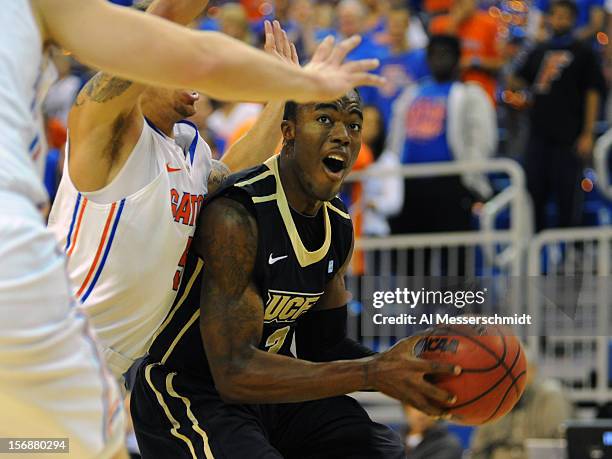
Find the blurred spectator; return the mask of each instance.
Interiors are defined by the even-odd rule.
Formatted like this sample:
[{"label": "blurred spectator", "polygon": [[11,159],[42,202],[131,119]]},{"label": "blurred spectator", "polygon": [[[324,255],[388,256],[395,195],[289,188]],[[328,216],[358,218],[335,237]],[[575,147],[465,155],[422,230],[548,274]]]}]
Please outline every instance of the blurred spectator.
[{"label": "blurred spectator", "polygon": [[384,31],[386,26],[388,12],[390,8],[390,4],[389,0],[363,0],[363,3],[366,9],[365,29],[368,34],[372,35],[375,42],[377,42],[376,36]]},{"label": "blurred spectator", "polygon": [[387,51],[385,47],[376,44],[367,32],[367,11],[363,4],[358,0],[341,0],[337,7],[336,11],[338,23],[339,38],[342,39],[358,34],[362,35],[362,42],[347,55],[347,60],[355,60],[369,58],[377,58],[381,59],[387,55]]},{"label": "blurred spectator", "polygon": [[461,41],[462,46],[461,67],[461,79],[466,82],[471,81],[479,83],[485,90],[494,104],[497,82],[497,75],[504,64],[502,52],[503,46],[503,41],[499,32],[499,26],[496,20],[486,12],[477,10],[474,3],[468,3],[472,0],[463,0],[463,2],[455,4],[450,14],[434,17],[430,25],[430,34],[447,34],[456,35]]},{"label": "blurred spectator", "polygon": [[251,34],[251,30],[246,11],[242,5],[233,3],[227,3],[220,8],[219,17],[220,30],[224,33],[234,38],[249,44],[253,44],[254,40]]},{"label": "blurred spectator", "polygon": [[381,60],[378,73],[386,78],[385,86],[378,88],[365,88],[362,92],[365,103],[375,105],[380,112],[387,129],[390,121],[392,105],[402,90],[429,74],[426,59],[425,49],[412,50],[408,38],[408,33],[410,22],[410,12],[406,7],[394,8],[389,12],[387,28],[389,51],[389,55]]},{"label": "blurred spectator", "polygon": [[[398,213],[402,207],[403,179],[396,175],[385,175],[387,176],[372,177],[365,180],[364,185],[363,208],[363,220],[362,233],[367,236],[386,236],[390,234],[390,230],[387,218]],[[363,110],[364,118],[362,133],[362,142],[369,146],[373,156],[374,162],[368,169],[369,171],[384,170],[392,170],[400,165],[397,154],[389,151],[383,151],[386,134],[383,118],[376,106],[365,106]]]},{"label": "blurred spectator", "polygon": [[524,394],[512,411],[500,419],[493,422],[477,428],[474,434],[471,447],[471,459],[528,459],[524,443],[527,438],[542,439],[560,438],[562,434],[561,424],[571,417],[572,407],[558,382],[551,379],[537,379],[537,368],[533,359],[528,357],[527,385]]},{"label": "blurred spectator", "polygon": [[[576,21],[574,25],[574,34],[578,40],[591,40],[595,37],[596,33],[603,30],[605,22],[604,0],[578,0],[574,3],[577,7],[577,14]],[[537,31],[537,37],[541,40],[547,40],[555,31],[549,30],[552,25],[547,23],[547,17],[551,12],[551,7],[555,1],[547,0],[535,0],[532,10],[532,14],[534,15],[535,27]]]},{"label": "blurred spectator", "polygon": [[[359,182],[353,182],[347,188],[348,193],[344,191],[345,203],[349,209],[352,218],[355,237],[359,239],[362,235],[363,225],[363,185]],[[372,152],[369,146],[364,142],[362,142],[358,156],[352,168],[352,171],[361,171],[369,168],[374,160]],[[355,249],[350,264],[350,275],[364,275],[364,254],[360,249]]]},{"label": "blurred spectator", "polygon": [[250,103],[243,103],[223,102],[208,118],[207,125],[215,138],[217,147],[219,151],[225,151],[227,142],[234,131],[244,122],[251,118],[257,117],[261,110],[261,105]]},{"label": "blurred spectator", "polygon": [[59,50],[55,49],[52,54],[52,59],[58,73],[58,77],[54,84],[50,87],[43,105],[43,113],[49,118],[54,118],[58,120],[65,126],[67,126],[67,120],[69,112],[81,86],[81,79],[71,73],[71,66],[72,58]]},{"label": "blurred spectator", "polygon": [[567,227],[579,225],[582,196],[579,185],[583,163],[591,158],[594,139],[594,130],[599,108],[600,94],[605,84],[599,63],[591,47],[575,39],[571,33],[577,14],[576,4],[568,0],[558,0],[553,4],[550,16],[553,37],[530,52],[510,83],[516,88],[529,87],[533,95],[533,104],[531,108],[531,128],[525,161],[527,184],[534,206],[537,232],[546,227],[546,206],[550,196],[554,195],[558,210],[558,226]]},{"label": "blurred spectator", "polygon": [[507,87],[509,82],[516,69],[516,65],[524,58],[526,45],[525,32],[519,28],[513,28],[508,41],[504,49],[504,58],[506,62],[500,73],[499,83],[502,89],[500,98],[501,102],[498,108],[499,122],[506,131],[505,139],[500,148],[500,155],[516,159],[522,162],[522,158],[525,151],[529,134],[529,116],[527,108],[527,96],[525,91],[513,91]]},{"label": "blurred spectator", "polygon": [[408,426],[408,430],[405,436],[406,459],[461,459],[462,455],[462,448],[459,440],[456,436],[449,432],[444,423],[440,422],[428,415],[419,411],[411,406],[404,405],[404,411]]},{"label": "blurred spectator", "polygon": [[[394,105],[388,148],[400,156],[402,164],[457,161],[477,161],[491,156],[495,150],[497,142],[497,126],[494,110],[482,88],[477,85],[457,82],[460,54],[460,44],[454,36],[433,36],[427,49],[427,59],[433,78],[405,90]],[[474,200],[490,197],[492,191],[487,179],[480,174],[466,173],[460,177],[450,176],[405,180],[404,202],[401,213],[390,221],[393,233],[418,233],[442,231],[462,231],[471,229],[471,208]]]}]

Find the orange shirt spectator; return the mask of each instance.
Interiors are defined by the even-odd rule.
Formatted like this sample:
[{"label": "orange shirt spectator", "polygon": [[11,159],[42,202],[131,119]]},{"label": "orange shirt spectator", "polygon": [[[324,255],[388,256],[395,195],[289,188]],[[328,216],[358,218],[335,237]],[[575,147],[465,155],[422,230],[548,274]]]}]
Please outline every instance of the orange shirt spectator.
[{"label": "orange shirt spectator", "polygon": [[[462,67],[467,68],[462,73],[461,77],[462,81],[474,81],[481,85],[495,104],[495,93],[497,82],[494,73],[503,64],[498,33],[498,22],[487,13],[482,11],[477,11],[458,26],[457,34],[462,46]],[[434,17],[430,25],[430,34],[444,34],[449,33],[451,20],[449,15]],[[490,67],[492,71],[483,70]]]},{"label": "orange shirt spectator", "polygon": [[[351,199],[351,214],[353,222],[354,232],[356,238],[361,237],[363,204],[363,185],[359,182],[353,182],[350,193]],[[365,169],[374,162],[374,157],[370,147],[362,143],[358,156],[352,170],[357,171]],[[355,250],[351,262],[351,274],[358,275],[364,274],[364,256],[363,252],[359,250]]]},{"label": "orange shirt spectator", "polygon": [[455,0],[424,0],[423,5],[424,11],[429,14],[433,14],[446,13],[450,10]]},{"label": "orange shirt spectator", "polygon": [[[225,147],[225,151],[226,151],[249,131],[257,121],[259,117],[250,117],[238,125],[236,129],[232,131],[228,139]],[[282,139],[278,144],[274,152],[271,152],[270,155],[274,153],[280,153],[282,146]],[[279,131],[280,134],[280,128]]]}]

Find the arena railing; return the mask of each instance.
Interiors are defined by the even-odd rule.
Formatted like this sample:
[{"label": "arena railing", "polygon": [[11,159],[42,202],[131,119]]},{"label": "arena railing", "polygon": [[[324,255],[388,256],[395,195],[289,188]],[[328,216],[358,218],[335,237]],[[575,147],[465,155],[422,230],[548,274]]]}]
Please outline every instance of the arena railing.
[{"label": "arena railing", "polygon": [[608,402],[612,396],[610,332],[612,328],[612,286],[610,281],[612,272],[612,228],[608,226],[601,227],[558,229],[545,230],[537,234],[531,242],[528,254],[528,278],[527,303],[534,322],[540,324],[539,336],[530,336],[528,342],[533,354],[538,356],[539,373],[561,381],[574,401]]}]

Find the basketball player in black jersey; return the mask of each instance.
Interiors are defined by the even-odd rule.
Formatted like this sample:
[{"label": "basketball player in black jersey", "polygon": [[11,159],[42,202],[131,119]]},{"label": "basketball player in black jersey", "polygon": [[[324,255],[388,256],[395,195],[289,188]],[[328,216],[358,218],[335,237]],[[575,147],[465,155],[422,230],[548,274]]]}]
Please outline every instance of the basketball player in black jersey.
[{"label": "basketball player in black jersey", "polygon": [[[130,406],[143,458],[364,458],[399,458],[405,455],[400,439],[389,429],[372,421],[357,402],[344,394],[362,390],[378,390],[434,416],[444,415],[435,403],[452,401],[452,396],[424,380],[425,373],[452,374],[459,370],[449,365],[419,360],[412,356],[413,340],[403,340],[386,352],[377,354],[346,337],[346,305],[349,296],[342,281],[354,245],[351,219],[336,194],[355,160],[361,145],[362,111],[358,93],[353,91],[333,102],[301,105],[287,103],[282,128],[284,143],[282,152],[261,166],[232,175],[201,211],[193,246],[185,261],[185,275],[174,306],[155,337],[147,359],[139,370]],[[295,332],[297,359],[291,355],[290,347]]]}]

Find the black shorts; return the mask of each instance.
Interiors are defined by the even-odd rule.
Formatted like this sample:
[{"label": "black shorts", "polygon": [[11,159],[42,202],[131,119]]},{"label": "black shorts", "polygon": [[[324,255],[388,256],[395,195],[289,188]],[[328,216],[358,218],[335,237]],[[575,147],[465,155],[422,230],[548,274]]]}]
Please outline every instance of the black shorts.
[{"label": "black shorts", "polygon": [[214,458],[246,459],[269,458],[310,458],[314,459],[349,458],[405,458],[404,449],[398,435],[386,426],[373,422],[362,407],[352,398],[344,396],[300,403],[253,405],[224,403],[214,389],[193,376],[175,373],[158,364],[151,364],[145,360],[138,372],[131,397],[131,412],[139,446],[143,459]]}]

